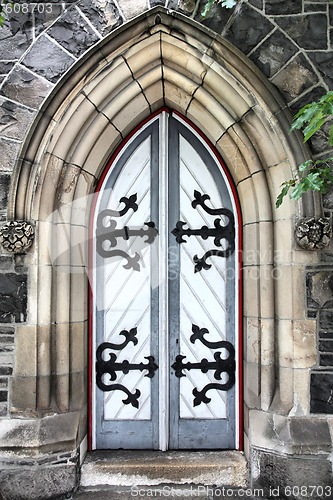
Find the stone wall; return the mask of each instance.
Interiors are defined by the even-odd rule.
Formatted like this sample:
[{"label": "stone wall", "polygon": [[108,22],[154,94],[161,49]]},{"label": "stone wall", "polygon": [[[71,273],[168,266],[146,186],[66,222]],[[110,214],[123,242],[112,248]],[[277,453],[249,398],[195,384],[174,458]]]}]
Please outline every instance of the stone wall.
[{"label": "stone wall", "polygon": [[[99,41],[134,17],[158,5],[173,9],[201,23],[224,37],[246,55],[267,77],[280,92],[292,114],[308,102],[319,97],[332,87],[333,71],[333,8],[328,1],[310,1],[252,0],[240,2],[235,9],[227,10],[215,5],[205,20],[199,15],[204,2],[189,0],[109,0],[82,0],[70,2],[51,1],[45,3],[39,2],[39,11],[21,1],[22,13],[11,15],[0,35],[1,58],[0,69],[2,82],[0,92],[0,140],[2,155],[0,169],[0,223],[5,222],[9,213],[13,217],[13,208],[8,202],[11,198],[8,192],[15,165],[19,158],[23,141],[32,134],[33,120],[43,108],[45,100],[65,75],[71,76],[71,69]],[[28,267],[32,265],[34,246],[32,251],[24,256],[1,252],[0,260],[0,415],[3,420],[15,420],[9,382],[15,372],[15,348],[24,357],[23,348],[29,352],[28,341],[23,342],[27,331],[21,328],[26,322],[33,307],[26,291],[34,286]],[[307,306],[308,319],[318,326],[317,358],[307,360],[306,368],[311,367],[311,399],[301,406],[308,406],[310,413],[329,414],[333,413],[331,395],[333,371],[332,326],[333,302],[332,281],[333,253],[329,250],[321,250],[318,262],[308,266],[304,281],[299,277],[300,296],[304,288],[304,302]],[[329,155],[324,131],[315,135],[311,145],[315,159]],[[295,443],[311,441],[314,436],[311,425],[300,435],[298,422],[291,421],[287,430],[295,437]],[[323,441],[312,453],[329,453],[329,432],[327,419],[321,422],[318,417],[317,424],[322,431]],[[254,449],[252,453],[253,460],[263,471],[272,467],[271,459]],[[305,345],[310,345],[314,339],[300,329],[297,344],[302,359]],[[333,208],[332,193],[323,196],[324,214],[330,218]],[[302,381],[302,399],[306,399],[309,389]],[[50,456],[48,465],[57,464],[58,457]],[[260,423],[260,414],[253,413],[252,420]],[[265,423],[275,431],[274,420]],[[73,484],[75,472],[71,471],[69,483]],[[64,442],[70,442],[73,436],[64,436]],[[293,410],[297,417],[298,405],[296,401]],[[318,469],[324,470],[322,463],[318,462]],[[78,459],[70,455],[73,464]],[[22,379],[28,375],[21,371]],[[72,442],[69,449],[76,448]],[[265,438],[261,446],[265,449]],[[290,230],[288,238],[293,238]]]}]

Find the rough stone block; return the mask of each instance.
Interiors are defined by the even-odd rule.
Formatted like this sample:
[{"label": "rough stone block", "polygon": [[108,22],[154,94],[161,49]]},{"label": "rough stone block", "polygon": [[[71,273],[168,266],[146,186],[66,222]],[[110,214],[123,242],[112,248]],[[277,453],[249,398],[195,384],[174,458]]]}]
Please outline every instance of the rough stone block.
[{"label": "rough stone block", "polygon": [[[35,43],[24,58],[22,64],[30,69],[34,72],[42,76],[53,83],[57,82],[67,69],[75,62],[75,58],[70,56],[63,50],[49,39],[42,35]],[[50,60],[52,60],[52,64],[48,64]]]},{"label": "rough stone block", "polygon": [[8,375],[8,376],[12,374],[13,370],[13,368],[9,366],[0,366],[0,375]]},{"label": "rough stone block", "polygon": [[18,142],[3,138],[0,138],[0,142],[1,160],[1,167],[4,172],[10,172],[13,170],[17,156],[20,146]]},{"label": "rough stone block", "polygon": [[90,21],[97,30],[104,36],[112,30],[121,25],[123,21],[118,9],[116,5],[112,2],[107,2],[104,0],[84,0],[80,2],[79,9],[88,17]]},{"label": "rough stone block", "polygon": [[330,431],[327,420],[319,419],[310,419],[306,417],[301,418],[292,418],[290,421],[290,436],[296,446],[300,444],[302,450],[302,454],[309,453],[313,454],[326,452],[329,453],[331,449],[331,442]]},{"label": "rough stone block", "polygon": [[8,198],[8,194],[11,178],[12,177],[8,174],[4,173],[0,175],[0,210],[2,209],[6,209],[7,207]]},{"label": "rough stone block", "polygon": [[8,392],[3,390],[1,390],[0,393],[0,402],[6,402],[8,398]]},{"label": "rough stone block", "polygon": [[15,500],[42,500],[67,495],[73,491],[77,482],[77,466],[74,464],[66,464],[62,465],[56,465],[47,467],[41,466],[34,468],[33,473],[31,468],[23,467],[6,469],[8,468],[1,467],[0,476],[0,496],[3,495],[3,498]]},{"label": "rough stone block", "polygon": [[320,354],[319,359],[319,365],[325,367],[333,367],[333,355],[331,354]]},{"label": "rough stone block", "polygon": [[22,322],[26,320],[27,308],[27,276],[25,275],[20,276],[12,273],[2,274],[0,282],[0,322],[6,323],[13,322]]},{"label": "rough stone block", "polygon": [[310,391],[310,409],[311,413],[333,414],[333,372],[314,372],[311,374]]},{"label": "rough stone block", "polygon": [[333,276],[331,271],[318,271],[320,272],[307,273],[306,279],[307,291],[307,303],[308,307],[313,308],[333,308]]},{"label": "rough stone block", "polygon": [[27,130],[31,124],[33,120],[35,113],[25,108],[10,101],[0,98],[0,133],[11,139],[22,140],[25,135]]},{"label": "rough stone block", "polygon": [[79,13],[76,9],[72,8],[67,11],[48,31],[48,34],[53,38],[69,52],[78,57],[84,53],[89,47],[99,40],[98,36]]},{"label": "rough stone block", "polygon": [[297,14],[302,12],[302,0],[294,0],[291,2],[288,0],[266,0],[265,5],[265,10],[266,14],[271,15],[281,15],[281,13],[286,14]]},{"label": "rough stone block", "polygon": [[226,9],[221,7],[221,5],[213,3],[206,17],[204,19],[201,14],[203,7],[203,2],[201,2],[200,7],[195,17],[195,20],[200,23],[214,31],[221,33],[224,28],[228,22],[233,12],[233,9]]},{"label": "rough stone block", "polygon": [[33,38],[31,15],[15,14],[14,16],[10,16],[8,20],[4,23],[4,27],[0,31],[1,59],[10,61],[15,59],[19,59],[28,48]]},{"label": "rough stone block", "polygon": [[228,30],[227,35],[228,40],[246,54],[256,47],[257,44],[273,29],[273,25],[269,20],[247,5],[243,4],[242,8],[234,21]]},{"label": "rough stone block", "polygon": [[6,75],[7,74],[10,72],[14,65],[14,62],[12,61],[0,61],[0,74]]},{"label": "rough stone block", "polygon": [[286,64],[289,59],[296,54],[298,50],[297,46],[288,39],[286,37],[282,32],[276,31],[266,40],[259,47],[250,57],[250,58],[263,72],[267,77],[272,77],[280,68]]},{"label": "rough stone block", "polygon": [[12,72],[4,84],[0,94],[28,106],[37,109],[43,101],[44,97],[49,93],[53,86],[45,80],[38,77],[29,72],[19,65]]},{"label": "rough stone block", "polygon": [[322,329],[332,330],[333,320],[333,312],[329,311],[321,311],[319,317],[319,327]]},{"label": "rough stone block", "polygon": [[309,15],[294,17],[295,16],[278,17],[274,19],[282,29],[302,48],[309,50],[317,50],[321,49],[323,50],[327,49],[327,19],[326,14],[307,14]]},{"label": "rough stone block", "polygon": [[[53,23],[54,23],[59,16],[63,13],[63,5],[58,2],[54,1],[51,7],[47,6],[45,1],[45,8],[41,7],[34,10],[33,15],[34,13],[34,24],[35,36],[41,34],[45,30]],[[66,5],[70,5],[70,0],[66,0]],[[49,4],[50,2],[46,2]]]},{"label": "rough stone block", "polygon": [[281,500],[287,499],[292,500],[310,499],[311,495],[305,496],[301,494],[300,487],[319,486],[332,485],[332,478],[331,463],[327,454],[308,457],[289,457],[257,449],[253,447],[251,450],[251,488],[263,489],[267,498],[277,498]]},{"label": "rough stone block", "polygon": [[299,55],[293,60],[275,76],[271,80],[273,84],[277,86],[287,101],[287,102],[293,100],[304,92],[308,88],[313,86],[318,82],[318,78],[313,69],[309,64],[303,55]]},{"label": "rough stone block", "polygon": [[[328,84],[330,88],[332,88],[333,82],[333,73],[332,56],[332,52],[308,52],[308,54],[315,66],[322,75],[326,84]],[[313,99],[309,96],[306,101],[309,102]],[[326,93],[326,89],[320,94],[322,95]]]},{"label": "rough stone block", "polygon": [[147,0],[118,0],[118,4],[126,20],[129,20],[139,15],[145,11],[145,9],[146,11],[148,6],[147,4]]}]

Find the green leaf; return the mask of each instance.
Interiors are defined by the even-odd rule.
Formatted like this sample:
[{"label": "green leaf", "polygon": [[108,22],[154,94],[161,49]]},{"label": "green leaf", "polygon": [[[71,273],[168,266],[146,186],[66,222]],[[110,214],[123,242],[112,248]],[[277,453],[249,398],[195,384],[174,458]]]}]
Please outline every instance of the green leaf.
[{"label": "green leaf", "polygon": [[279,208],[283,201],[283,199],[288,193],[290,186],[288,183],[284,183],[284,184],[288,184],[283,188],[281,192],[278,196],[276,202],[276,208]]},{"label": "green leaf", "polygon": [[206,17],[212,5],[215,1],[216,0],[208,0],[204,7],[203,11],[201,12],[201,16],[204,17]]},{"label": "green leaf", "polygon": [[311,122],[304,130],[303,132],[304,138],[304,142],[305,142],[310,138],[311,138],[314,133],[321,128],[321,127],[325,121],[324,119],[319,119],[321,120],[316,120]]},{"label": "green leaf", "polygon": [[310,166],[313,163],[312,160],[309,160],[303,163],[299,166],[299,171],[302,172],[306,171]]},{"label": "green leaf", "polygon": [[314,173],[310,172],[306,178],[303,180],[307,180],[307,183],[308,189],[316,190],[320,191],[324,181],[320,174],[320,172],[316,172]]},{"label": "green leaf", "polygon": [[304,193],[308,191],[308,188],[305,182],[301,181],[298,185],[293,188],[290,195],[290,198],[296,200],[296,201],[300,199]]},{"label": "green leaf", "polygon": [[234,7],[237,3],[237,0],[222,0],[221,4],[222,4],[223,7],[230,9]]}]

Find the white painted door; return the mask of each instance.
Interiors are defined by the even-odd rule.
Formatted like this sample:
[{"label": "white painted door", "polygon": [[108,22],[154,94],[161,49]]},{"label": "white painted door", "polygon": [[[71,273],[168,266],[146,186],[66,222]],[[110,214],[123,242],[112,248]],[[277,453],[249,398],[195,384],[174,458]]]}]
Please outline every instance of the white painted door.
[{"label": "white painted door", "polygon": [[126,143],[110,164],[100,188],[93,217],[93,331],[94,335],[93,412],[93,448],[162,449],[238,448],[238,368],[237,364],[238,324],[238,227],[236,210],[231,188],[219,161],[206,142],[181,118],[164,111],[142,126]]}]

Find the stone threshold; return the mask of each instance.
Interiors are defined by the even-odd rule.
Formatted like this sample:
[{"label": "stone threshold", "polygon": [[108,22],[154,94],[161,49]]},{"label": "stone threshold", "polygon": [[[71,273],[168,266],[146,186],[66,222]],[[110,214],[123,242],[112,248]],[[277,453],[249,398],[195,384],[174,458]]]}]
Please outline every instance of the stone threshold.
[{"label": "stone threshold", "polygon": [[80,490],[99,488],[110,486],[154,486],[163,484],[184,485],[188,484],[201,485],[227,486],[237,488],[247,487],[248,481],[247,463],[243,453],[238,451],[169,451],[165,452],[141,450],[111,450],[103,451],[99,450],[88,452],[81,468]]}]

